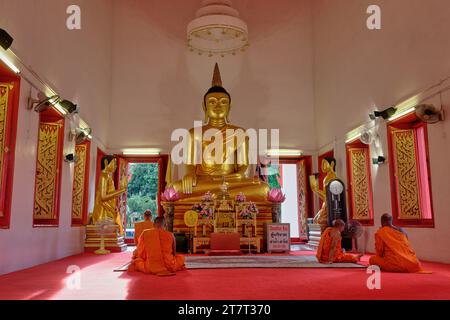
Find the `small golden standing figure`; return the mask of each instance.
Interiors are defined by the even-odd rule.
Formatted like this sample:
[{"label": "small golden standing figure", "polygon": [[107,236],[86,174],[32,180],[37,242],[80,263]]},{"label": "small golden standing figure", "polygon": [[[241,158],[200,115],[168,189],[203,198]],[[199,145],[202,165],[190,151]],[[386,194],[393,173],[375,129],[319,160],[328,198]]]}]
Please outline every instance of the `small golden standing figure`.
[{"label": "small golden standing figure", "polygon": [[94,209],[92,215],[92,224],[97,224],[102,223],[108,220],[118,225],[120,235],[124,235],[124,230],[122,220],[118,206],[118,197],[127,191],[127,182],[126,177],[121,181],[118,190],[115,189],[113,175],[117,168],[117,159],[110,155],[103,157],[101,161],[101,168],[102,170],[98,184],[95,201]]},{"label": "small golden standing figure", "polygon": [[323,181],[323,190],[319,189],[318,182],[315,176],[313,175],[310,176],[310,184],[312,191],[319,196],[323,203],[321,208],[315,216],[313,220],[314,224],[320,224],[322,232],[328,227],[328,215],[327,208],[326,189],[330,181],[337,178],[335,171],[336,160],[331,157],[327,157],[323,159],[321,164],[322,168],[322,172],[327,173]]}]

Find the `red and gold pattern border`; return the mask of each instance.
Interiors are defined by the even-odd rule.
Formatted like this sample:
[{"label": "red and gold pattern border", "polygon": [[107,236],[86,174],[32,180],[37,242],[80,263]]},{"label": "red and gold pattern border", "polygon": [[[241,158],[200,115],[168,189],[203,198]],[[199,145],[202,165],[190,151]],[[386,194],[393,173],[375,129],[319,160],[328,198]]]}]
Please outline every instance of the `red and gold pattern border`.
[{"label": "red and gold pattern border", "polygon": [[353,219],[360,220],[370,220],[371,209],[369,195],[370,197],[368,170],[368,155],[367,157],[368,150],[365,148],[352,148],[349,150],[351,165],[351,173],[352,197]]},{"label": "red and gold pattern border", "polygon": [[60,124],[56,123],[40,123],[39,128],[38,146],[36,175],[35,192],[34,215],[34,219],[56,219],[55,205],[56,195],[56,189],[58,170],[57,164],[58,162],[58,144]]},{"label": "red and gold pattern border", "polygon": [[307,238],[307,229],[308,207],[309,203],[308,198],[307,172],[306,164],[306,160],[302,159],[297,164],[297,180],[298,202],[298,208],[299,230],[299,234],[300,238]]},{"label": "red and gold pattern border", "polygon": [[419,191],[418,170],[416,162],[415,139],[415,133],[413,129],[408,129],[406,130],[396,130],[392,132],[393,136],[396,178],[397,182],[398,199],[400,211],[398,213],[398,219],[421,219],[419,196]]},{"label": "red and gold pattern border", "polygon": [[18,109],[20,92],[20,77],[12,73],[8,67],[0,61],[0,150],[0,228],[10,228],[10,221],[13,183],[14,169],[15,147],[17,128]]},{"label": "red and gold pattern border", "polygon": [[346,145],[347,178],[348,184],[348,196],[350,205],[348,206],[350,220],[351,219],[357,220],[363,224],[369,226],[374,224],[373,195],[371,173],[370,146],[357,140]]},{"label": "red and gold pattern border", "polygon": [[[10,85],[6,83],[0,83],[0,189],[1,191],[5,182],[4,175],[5,170],[4,169],[4,165],[5,151],[8,147],[6,144],[7,122],[8,120],[8,111],[9,97]],[[0,208],[0,217],[4,217],[4,212],[3,208]]]},{"label": "red and gold pattern border", "polygon": [[55,108],[51,108],[39,114],[40,121],[39,124],[36,165],[35,189],[33,217],[33,227],[45,227],[47,226],[54,227],[59,226],[61,180],[62,160],[62,156],[64,140],[64,117]]}]

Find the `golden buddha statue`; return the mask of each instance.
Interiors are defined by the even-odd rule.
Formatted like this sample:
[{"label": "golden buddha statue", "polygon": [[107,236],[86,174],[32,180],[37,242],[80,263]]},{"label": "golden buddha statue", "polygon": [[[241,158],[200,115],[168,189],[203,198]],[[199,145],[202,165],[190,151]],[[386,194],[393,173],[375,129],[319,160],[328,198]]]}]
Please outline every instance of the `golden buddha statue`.
[{"label": "golden buddha statue", "polygon": [[323,203],[321,208],[312,221],[316,224],[320,224],[323,232],[328,226],[328,214],[327,209],[326,188],[330,181],[337,178],[335,171],[336,160],[331,157],[327,157],[323,159],[321,164],[322,168],[322,172],[327,173],[323,181],[323,188],[321,191],[318,185],[318,181],[314,175],[310,176],[310,185],[313,192],[317,194]]},{"label": "golden buddha statue", "polygon": [[110,155],[103,157],[101,161],[101,169],[102,169],[97,189],[93,213],[92,214],[92,224],[95,224],[108,221],[114,224],[118,225],[120,235],[123,235],[124,231],[121,214],[120,215],[117,203],[117,198],[122,194],[126,192],[127,187],[127,183],[126,179],[120,182],[120,187],[117,191],[114,184],[113,175],[117,168],[117,159]]},{"label": "golden buddha statue", "polygon": [[[171,184],[181,195],[181,201],[197,201],[201,199],[202,195],[209,191],[217,196],[221,194],[224,181],[226,185],[228,194],[233,197],[242,191],[249,201],[265,201],[269,187],[267,183],[254,178],[252,171],[246,176],[249,170],[248,143],[248,138],[238,139],[236,134],[227,135],[227,130],[245,130],[229,123],[229,115],[231,107],[231,96],[222,86],[219,67],[215,64],[212,86],[204,96],[203,105],[205,116],[205,124],[201,128],[202,134],[210,129],[216,129],[213,139],[209,140],[196,136],[193,127],[189,132],[188,155],[186,161],[184,178]],[[222,142],[222,155],[218,161],[214,150],[208,155],[204,156],[203,150],[209,150],[217,140]],[[201,163],[196,164],[194,159],[201,152]]]}]

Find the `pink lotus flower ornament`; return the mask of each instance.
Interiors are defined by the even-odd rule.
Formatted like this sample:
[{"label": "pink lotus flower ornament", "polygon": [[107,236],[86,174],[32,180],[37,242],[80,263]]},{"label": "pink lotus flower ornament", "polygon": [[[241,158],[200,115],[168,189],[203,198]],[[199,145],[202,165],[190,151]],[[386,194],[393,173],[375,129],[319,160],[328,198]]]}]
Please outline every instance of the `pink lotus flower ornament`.
[{"label": "pink lotus flower ornament", "polygon": [[246,200],[246,196],[241,192],[235,196],[235,201],[240,202],[245,202]]},{"label": "pink lotus flower ornament", "polygon": [[169,187],[162,193],[161,194],[161,200],[163,201],[172,202],[176,201],[180,199],[180,195],[179,194],[173,187]]},{"label": "pink lotus flower ornament", "polygon": [[273,188],[275,189],[272,189],[268,192],[267,197],[268,201],[276,203],[280,203],[284,202],[286,198],[281,189]]},{"label": "pink lotus flower ornament", "polygon": [[207,191],[202,197],[202,201],[207,202],[213,201],[214,199],[214,195],[209,191]]}]

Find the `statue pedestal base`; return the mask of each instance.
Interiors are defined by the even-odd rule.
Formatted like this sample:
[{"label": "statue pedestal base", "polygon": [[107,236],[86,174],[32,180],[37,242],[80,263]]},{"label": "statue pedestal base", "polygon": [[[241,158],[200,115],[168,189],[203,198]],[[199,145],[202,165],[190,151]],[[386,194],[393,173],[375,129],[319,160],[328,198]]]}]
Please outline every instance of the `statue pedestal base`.
[{"label": "statue pedestal base", "polygon": [[[265,250],[265,243],[263,242],[264,234],[264,224],[267,222],[272,222],[272,203],[267,201],[262,202],[255,202],[256,205],[259,211],[256,218],[256,228],[254,238],[259,240],[252,240],[255,241],[259,241],[259,246],[255,246],[261,251]],[[193,201],[191,202],[185,201],[181,202],[174,202],[174,211],[173,232],[181,232],[187,234],[189,233],[189,228],[185,224],[184,219],[184,215],[186,211],[192,210],[192,207],[200,201]],[[199,247],[195,250],[196,252],[208,250],[210,245],[209,240],[209,233],[205,237],[202,235],[194,235],[195,239],[194,246],[196,245]],[[246,242],[246,243],[248,247],[248,242]]]},{"label": "statue pedestal base", "polygon": [[[103,237],[104,237],[104,245],[105,249],[114,252],[121,252],[126,251],[127,247],[124,237],[119,235],[119,227],[116,225],[106,227]],[[101,239],[102,237],[101,232],[101,227],[94,225],[86,225],[86,235],[84,247],[85,252],[93,252],[101,247]]]}]

